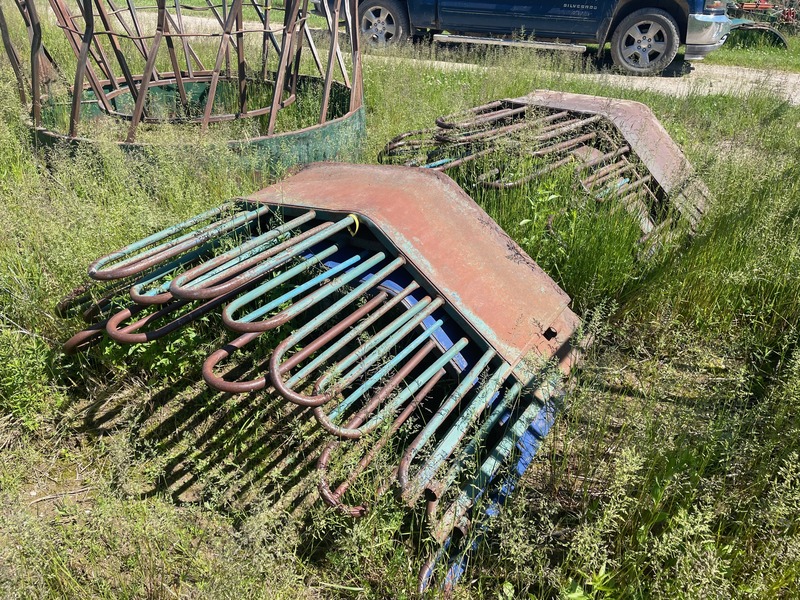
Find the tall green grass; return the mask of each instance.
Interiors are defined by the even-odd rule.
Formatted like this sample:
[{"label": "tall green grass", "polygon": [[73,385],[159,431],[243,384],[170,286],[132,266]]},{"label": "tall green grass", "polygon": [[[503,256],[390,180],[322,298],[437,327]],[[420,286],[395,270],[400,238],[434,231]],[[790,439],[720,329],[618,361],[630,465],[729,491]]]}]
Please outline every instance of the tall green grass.
[{"label": "tall green grass", "polygon": [[[494,51],[478,56],[415,47],[365,56],[368,138],[364,155],[371,158],[396,133],[430,125],[437,116],[539,87],[638,99],[647,103],[683,148],[714,196],[696,237],[658,253],[652,262],[636,261],[636,228],[604,204],[585,202],[569,179],[559,175],[503,196],[467,189],[571,295],[584,318],[597,320],[597,343],[584,362],[566,408],[531,469],[469,568],[456,597],[672,598],[723,597],[772,598],[800,595],[800,476],[797,469],[800,435],[800,193],[795,156],[800,145],[800,111],[763,91],[744,98],[690,96],[678,99],[611,88],[607,81],[585,82],[574,75],[592,67],[576,58]],[[65,359],[58,347],[80,324],[54,317],[55,302],[82,280],[86,265],[100,254],[256,187],[228,150],[200,143],[191,155],[166,148],[125,155],[112,144],[49,150],[32,146],[10,72],[0,75],[0,406],[0,593],[7,597],[273,597],[412,598],[425,543],[418,524],[388,495],[361,521],[353,522],[318,505],[292,513],[276,500],[292,489],[314,447],[291,459],[280,453],[306,434],[302,415],[283,416],[265,396],[223,397],[197,387],[199,358],[206,350],[186,335],[144,352],[169,357],[165,366],[148,356],[125,356],[101,349],[79,359]],[[452,68],[408,59],[468,59],[474,67]]]}]

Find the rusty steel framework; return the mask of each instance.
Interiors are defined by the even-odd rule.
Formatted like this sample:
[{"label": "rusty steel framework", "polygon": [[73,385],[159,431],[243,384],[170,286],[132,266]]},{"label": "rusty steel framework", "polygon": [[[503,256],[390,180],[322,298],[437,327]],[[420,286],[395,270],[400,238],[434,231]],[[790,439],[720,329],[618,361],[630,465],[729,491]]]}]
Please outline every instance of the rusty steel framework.
[{"label": "rusty steel framework", "polygon": [[[207,384],[226,393],[267,392],[305,409],[330,436],[320,449],[318,465],[320,495],[329,505],[355,518],[367,513],[370,504],[351,489],[381,454],[388,474],[380,494],[392,487],[410,508],[425,500],[429,527],[442,552],[451,546],[453,532],[465,532],[513,489],[553,423],[564,379],[577,360],[579,319],[568,307],[571,299],[447,176],[412,168],[321,163],[307,167],[281,183],[198,216],[103,257],[89,266],[90,279],[108,286],[91,295],[80,289],[59,306],[61,313],[82,313],[92,324],[65,343],[66,352],[77,352],[106,336],[121,344],[148,344],[210,313],[217,313],[234,338],[208,356],[201,372]],[[234,366],[245,358],[266,366],[254,379],[238,379]],[[332,469],[336,457],[356,448],[356,458],[342,469]],[[427,585],[430,563],[421,571],[422,585]]]},{"label": "rusty steel framework", "polygon": [[[517,188],[536,181],[560,168],[568,166],[574,169],[584,191],[599,202],[614,201],[629,211],[641,228],[644,241],[656,238],[675,227],[675,210],[695,229],[705,210],[708,192],[678,147],[646,106],[636,102],[557,92],[538,91],[525,97],[496,101],[461,113],[438,118],[435,127],[401,134],[389,142],[379,156],[380,162],[422,167],[430,170],[454,173],[460,168],[475,185],[497,189]],[[526,173],[517,168],[520,160],[529,160],[532,166]]]},{"label": "rusty steel framework", "polygon": [[[0,6],[0,25],[4,47],[16,77],[22,102],[29,102],[33,126],[41,132],[51,126],[42,116],[62,103],[69,106],[69,122],[63,137],[78,138],[80,122],[105,115],[128,124],[124,142],[133,144],[143,123],[197,123],[204,132],[212,123],[259,118],[259,135],[274,136],[279,112],[296,103],[303,93],[319,96],[318,125],[358,112],[362,104],[361,63],[358,35],[354,35],[355,0],[322,4],[327,25],[321,31],[309,28],[309,0],[285,0],[285,5],[276,9],[269,0],[205,0],[185,4],[180,0],[153,0],[155,4],[129,0],[32,0],[13,0],[26,28],[28,47],[25,52],[12,40],[6,15]],[[43,44],[42,28],[54,19],[74,54],[75,64],[57,64],[52,51]],[[342,52],[339,22],[344,21],[350,54]],[[349,95],[337,108],[333,99],[338,88]],[[304,57],[313,63],[311,75],[303,75]],[[303,87],[304,78],[318,81],[317,88]],[[57,95],[57,89],[66,89],[67,102]],[[26,54],[31,62],[28,70],[23,65]]]}]

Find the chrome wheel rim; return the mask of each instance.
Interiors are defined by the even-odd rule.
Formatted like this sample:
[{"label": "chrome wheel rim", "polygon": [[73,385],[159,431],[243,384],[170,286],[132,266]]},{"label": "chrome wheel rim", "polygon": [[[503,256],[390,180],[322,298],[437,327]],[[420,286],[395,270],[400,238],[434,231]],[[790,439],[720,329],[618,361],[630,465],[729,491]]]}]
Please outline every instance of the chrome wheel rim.
[{"label": "chrome wheel rim", "polygon": [[629,28],[621,38],[621,55],[627,63],[635,67],[645,68],[665,54],[668,46],[668,36],[663,26],[653,21],[642,21]]},{"label": "chrome wheel rim", "polygon": [[390,11],[384,7],[377,6],[367,10],[362,17],[361,22],[361,32],[372,42],[378,44],[383,44],[392,40],[397,35],[397,26],[394,17]]}]

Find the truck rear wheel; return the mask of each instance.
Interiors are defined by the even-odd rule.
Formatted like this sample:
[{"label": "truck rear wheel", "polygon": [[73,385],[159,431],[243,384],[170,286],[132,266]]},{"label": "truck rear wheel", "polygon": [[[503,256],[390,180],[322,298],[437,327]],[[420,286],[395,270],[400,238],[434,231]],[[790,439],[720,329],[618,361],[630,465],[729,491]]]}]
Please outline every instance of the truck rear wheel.
[{"label": "truck rear wheel", "polygon": [[379,45],[399,43],[408,39],[410,24],[405,6],[396,0],[368,0],[359,4],[359,17],[360,31],[367,43]]},{"label": "truck rear wheel", "polygon": [[665,69],[675,59],[680,41],[677,23],[669,13],[659,9],[640,9],[625,17],[616,28],[611,39],[611,53],[614,64],[627,73],[638,75],[654,75]]}]

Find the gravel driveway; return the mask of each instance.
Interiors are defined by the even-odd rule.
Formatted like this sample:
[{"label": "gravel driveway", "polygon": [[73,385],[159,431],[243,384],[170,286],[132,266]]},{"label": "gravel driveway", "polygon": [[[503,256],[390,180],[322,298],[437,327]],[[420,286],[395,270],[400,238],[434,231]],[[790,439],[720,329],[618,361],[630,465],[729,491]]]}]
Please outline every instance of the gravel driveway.
[{"label": "gravel driveway", "polygon": [[597,80],[621,87],[640,90],[651,90],[668,95],[684,96],[690,93],[697,94],[724,94],[738,96],[745,96],[756,90],[769,90],[776,95],[786,99],[791,105],[800,105],[800,74],[738,67],[713,65],[700,62],[692,64],[690,71],[679,76],[647,77],[636,77],[606,73],[580,75],[579,77]]}]

